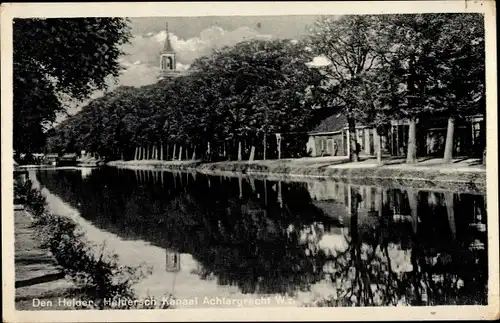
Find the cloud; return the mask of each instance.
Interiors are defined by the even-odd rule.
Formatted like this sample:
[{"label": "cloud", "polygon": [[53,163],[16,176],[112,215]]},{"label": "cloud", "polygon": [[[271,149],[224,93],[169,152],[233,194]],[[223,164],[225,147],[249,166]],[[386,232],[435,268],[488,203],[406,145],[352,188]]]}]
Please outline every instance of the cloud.
[{"label": "cloud", "polygon": [[[159,64],[158,57],[166,38],[166,31],[161,31],[156,33],[152,32],[134,36],[130,44],[125,45],[123,49],[126,54],[121,59],[121,63],[126,69],[118,81],[119,85],[138,86],[154,83],[159,72]],[[198,36],[187,39],[183,39],[179,37],[174,33],[170,33],[171,44],[177,55],[177,70],[186,70],[194,60],[198,58],[210,54],[216,48],[233,45],[239,42],[252,39],[272,39],[271,35],[260,34],[259,32],[248,27],[242,27],[229,31],[217,26],[212,26],[201,31]]]},{"label": "cloud", "polygon": [[[129,44],[124,45],[122,49],[126,54],[119,58],[119,62],[124,69],[122,73],[115,82],[111,81],[107,82],[109,86],[108,91],[111,91],[119,86],[134,86],[138,87],[155,83],[160,72],[159,63],[159,54],[163,47],[166,36],[166,30],[158,32],[149,32],[134,36]],[[215,49],[225,46],[230,46],[242,41],[253,39],[272,39],[272,35],[261,34],[257,31],[248,27],[240,27],[234,30],[229,31],[217,26],[212,26],[201,31],[198,36],[187,39],[183,39],[174,33],[170,33],[171,44],[177,55],[177,69],[182,71],[188,69],[190,65],[196,59],[203,56],[208,55]],[[68,111],[69,114],[75,114],[84,106],[88,104],[89,100],[79,104],[71,102]],[[101,91],[97,91],[92,95],[91,99],[98,98],[105,93]],[[66,118],[65,116],[58,116],[57,124]]]}]

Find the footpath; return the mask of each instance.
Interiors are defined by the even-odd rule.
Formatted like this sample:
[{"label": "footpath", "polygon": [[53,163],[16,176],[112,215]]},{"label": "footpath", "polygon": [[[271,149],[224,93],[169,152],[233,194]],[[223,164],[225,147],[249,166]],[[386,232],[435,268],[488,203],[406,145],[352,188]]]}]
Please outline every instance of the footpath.
[{"label": "footpath", "polygon": [[240,161],[227,161],[212,163],[203,163],[198,160],[182,161],[147,160],[113,161],[108,163],[109,166],[132,169],[162,169],[184,171],[194,171],[210,175],[218,175],[233,176],[250,175],[256,177],[264,176],[271,179],[292,180],[302,180],[310,178],[317,180],[325,179],[342,181],[362,185],[390,185],[420,187],[429,187],[455,190],[460,191],[486,191],[486,167],[477,159],[457,159],[448,164],[443,163],[442,159],[434,158],[419,159],[416,164],[408,165],[403,158],[385,158],[382,165],[378,165],[375,159],[366,157],[359,162],[353,163],[343,156],[335,157],[322,157],[272,160]]},{"label": "footpath", "polygon": [[[15,232],[15,305],[17,310],[54,310],[63,309],[70,310],[75,308],[59,305],[59,300],[66,296],[73,287],[72,283],[66,279],[64,274],[54,258],[47,249],[41,248],[41,239],[33,225],[32,215],[28,211],[21,209],[14,210]],[[44,304],[50,304],[50,306],[44,306]]]}]

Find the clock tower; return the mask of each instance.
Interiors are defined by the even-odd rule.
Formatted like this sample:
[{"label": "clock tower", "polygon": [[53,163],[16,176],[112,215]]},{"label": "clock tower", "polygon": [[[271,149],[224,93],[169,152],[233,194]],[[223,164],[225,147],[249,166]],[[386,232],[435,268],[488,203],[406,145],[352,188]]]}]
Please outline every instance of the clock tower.
[{"label": "clock tower", "polygon": [[172,47],[169,34],[168,23],[166,23],[166,37],[163,49],[160,53],[160,71],[159,80],[163,79],[175,77],[181,74],[176,69],[176,54]]}]

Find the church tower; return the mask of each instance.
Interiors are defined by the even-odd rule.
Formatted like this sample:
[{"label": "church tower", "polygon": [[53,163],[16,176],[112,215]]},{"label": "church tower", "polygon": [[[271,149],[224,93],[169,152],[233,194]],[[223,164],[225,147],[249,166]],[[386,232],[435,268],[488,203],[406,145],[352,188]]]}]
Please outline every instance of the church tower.
[{"label": "church tower", "polygon": [[174,77],[179,75],[179,71],[176,70],[176,54],[172,47],[170,40],[169,34],[168,23],[166,23],[166,37],[163,50],[160,53],[160,72],[159,79],[164,79]]}]

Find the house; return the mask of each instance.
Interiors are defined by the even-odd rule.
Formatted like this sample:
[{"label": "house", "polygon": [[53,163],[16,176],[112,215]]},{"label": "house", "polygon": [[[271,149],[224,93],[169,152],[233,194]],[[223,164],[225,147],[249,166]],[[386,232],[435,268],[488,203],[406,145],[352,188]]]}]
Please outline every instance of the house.
[{"label": "house", "polygon": [[[349,129],[347,123],[347,119],[344,114],[339,113],[331,116],[325,119],[314,129],[308,133],[307,151],[309,152],[311,157],[326,156],[347,156],[350,147],[349,136]],[[375,150],[374,145],[376,133],[375,129],[367,127],[363,125],[356,124],[356,135],[357,141],[360,145],[360,155],[374,155]],[[385,146],[385,141],[382,137],[382,146]]]},{"label": "house", "polygon": [[48,154],[44,156],[43,162],[44,164],[55,165],[53,166],[57,165],[57,164],[59,160],[59,155],[57,154]]},{"label": "house", "polygon": [[[347,156],[350,148],[349,135],[349,130],[346,117],[340,113],[326,118],[314,129],[307,133],[308,137],[306,148],[311,157],[326,156]],[[481,157],[485,146],[486,137],[485,126],[485,120],[483,115],[474,115],[455,121],[453,156],[458,157]],[[434,117],[417,119],[417,157],[442,157],[444,153],[448,119],[444,117]],[[392,120],[387,133],[380,137],[382,154],[393,156],[405,156],[407,151],[409,124],[408,120]],[[378,135],[374,128],[356,123],[356,140],[360,146],[360,155],[371,156],[376,155],[375,139]]]}]

